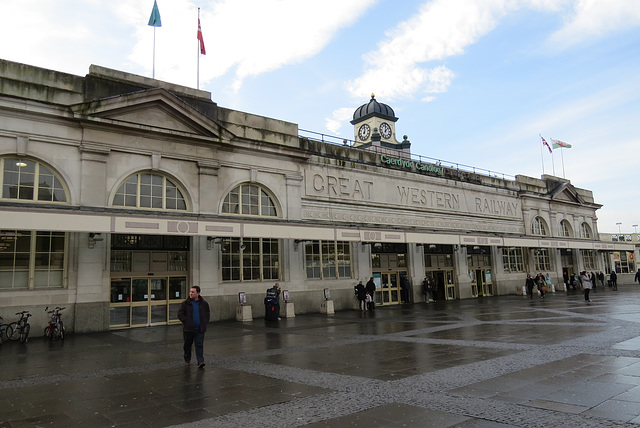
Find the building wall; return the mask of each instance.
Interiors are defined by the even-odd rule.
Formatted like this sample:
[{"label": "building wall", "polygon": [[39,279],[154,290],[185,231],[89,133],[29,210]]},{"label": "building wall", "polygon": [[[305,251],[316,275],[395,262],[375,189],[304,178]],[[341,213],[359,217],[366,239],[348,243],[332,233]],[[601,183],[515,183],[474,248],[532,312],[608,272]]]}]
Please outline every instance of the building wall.
[{"label": "building wall", "polygon": [[[424,244],[453,245],[457,298],[472,298],[466,255],[467,246],[483,245],[490,248],[494,294],[514,294],[524,282],[525,272],[504,272],[501,248],[523,247],[527,272],[533,273],[533,248],[550,248],[554,268],[550,273],[554,282],[561,283],[560,248],[600,250],[599,264],[603,264],[605,251],[627,248],[628,244],[599,242],[596,211],[599,207],[590,191],[573,187],[569,181],[552,176],[503,178],[416,162],[398,154],[397,162],[387,150],[384,159],[379,153],[298,138],[296,124],[217,107],[209,93],[94,66],[87,77],[73,76],[0,60],[0,156],[24,156],[47,165],[65,182],[69,197],[68,204],[36,203],[0,198],[0,230],[51,230],[67,232],[65,287],[56,289],[0,290],[0,307],[33,310],[33,323],[44,327],[46,306],[66,306],[65,321],[77,332],[107,330],[109,323],[111,233],[190,236],[189,283],[201,285],[203,294],[212,304],[213,320],[235,318],[239,292],[244,292],[256,318],[264,315],[263,297],[274,281],[223,282],[221,247],[207,240],[214,237],[280,238],[280,285],[290,292],[297,313],[319,312],[325,287],[330,289],[336,310],[357,308],[352,288],[360,279],[365,283],[372,273],[371,242],[406,244],[414,302],[421,301],[420,284],[425,275]],[[189,208],[185,211],[139,210],[111,205],[118,188],[130,175],[147,171],[165,175],[181,188]],[[304,240],[345,241],[351,244],[352,277],[342,279],[314,280],[306,278]],[[276,218],[251,218],[222,214],[222,202],[231,189],[242,183],[255,183],[269,192],[279,211]],[[548,228],[548,236],[532,236],[531,223],[535,217],[543,218]],[[570,238],[560,237],[559,222],[566,218],[576,234]],[[577,233],[584,222],[594,231],[590,239],[580,238]],[[90,244],[89,233],[101,233],[103,239]]]}]

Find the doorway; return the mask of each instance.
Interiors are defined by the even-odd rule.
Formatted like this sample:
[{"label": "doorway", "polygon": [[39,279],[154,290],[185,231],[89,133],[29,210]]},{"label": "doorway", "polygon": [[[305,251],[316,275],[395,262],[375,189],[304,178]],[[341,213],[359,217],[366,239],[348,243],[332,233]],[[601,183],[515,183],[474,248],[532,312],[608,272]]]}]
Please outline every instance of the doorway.
[{"label": "doorway", "polygon": [[181,302],[187,297],[187,280],[185,276],[178,277],[112,278],[111,285],[110,328],[117,328],[162,325],[178,321],[177,315]]},{"label": "doorway", "polygon": [[492,280],[491,269],[473,269],[469,271],[471,279],[472,285],[472,297],[487,296],[493,296],[493,287]]},{"label": "doorway", "polygon": [[433,271],[426,271],[426,276],[430,276],[434,281],[435,285],[434,300],[451,300],[456,299],[456,294],[455,287],[453,270],[435,270]]}]

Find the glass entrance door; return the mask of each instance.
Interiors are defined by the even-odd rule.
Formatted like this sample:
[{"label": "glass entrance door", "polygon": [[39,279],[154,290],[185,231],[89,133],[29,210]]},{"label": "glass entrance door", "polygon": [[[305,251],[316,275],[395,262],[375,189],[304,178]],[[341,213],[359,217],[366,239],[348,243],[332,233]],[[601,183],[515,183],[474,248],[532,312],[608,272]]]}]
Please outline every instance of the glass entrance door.
[{"label": "glass entrance door", "polygon": [[400,279],[402,276],[406,276],[406,272],[402,271],[388,271],[384,272],[374,272],[373,276],[375,281],[379,276],[380,280],[380,286],[376,288],[376,294],[375,298],[376,304],[382,305],[395,304],[399,304],[401,298]]},{"label": "glass entrance door", "polygon": [[147,326],[167,322],[167,283],[166,278],[132,278],[132,299],[131,326]]},{"label": "glass entrance door", "polygon": [[426,271],[426,275],[431,277],[434,281],[434,286],[436,290],[434,298],[436,300],[452,300],[456,298],[456,293],[454,279],[454,274],[453,270],[436,270],[430,271]]},{"label": "glass entrance door", "polygon": [[111,315],[110,324],[111,328],[135,327],[165,324],[177,321],[177,312],[181,303],[187,296],[186,277],[180,276],[176,277],[130,278],[112,278],[111,285]]},{"label": "glass entrance door", "polygon": [[491,269],[473,269],[469,271],[472,283],[472,297],[485,296],[493,296],[493,286],[492,282]]}]

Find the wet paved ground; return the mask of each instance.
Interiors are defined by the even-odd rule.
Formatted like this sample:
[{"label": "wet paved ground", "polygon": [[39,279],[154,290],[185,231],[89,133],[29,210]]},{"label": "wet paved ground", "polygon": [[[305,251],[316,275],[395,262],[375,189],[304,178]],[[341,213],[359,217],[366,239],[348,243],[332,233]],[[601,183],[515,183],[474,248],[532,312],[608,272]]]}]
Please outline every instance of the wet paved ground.
[{"label": "wet paved ground", "polygon": [[13,342],[1,344],[0,403],[0,427],[58,426],[63,427],[155,427],[176,425],[186,427],[473,427],[478,428],[533,427],[607,427],[640,425],[640,287],[620,286],[618,292],[599,288],[588,305],[579,292],[548,294],[545,299],[511,296],[380,308],[373,314],[347,311],[328,316],[317,314],[297,316],[272,325],[257,319],[249,323],[227,322],[211,323],[205,339],[206,368],[184,367],[181,356],[182,339],[180,326],[166,326],[84,335],[69,335],[63,343],[34,339],[23,345]]}]

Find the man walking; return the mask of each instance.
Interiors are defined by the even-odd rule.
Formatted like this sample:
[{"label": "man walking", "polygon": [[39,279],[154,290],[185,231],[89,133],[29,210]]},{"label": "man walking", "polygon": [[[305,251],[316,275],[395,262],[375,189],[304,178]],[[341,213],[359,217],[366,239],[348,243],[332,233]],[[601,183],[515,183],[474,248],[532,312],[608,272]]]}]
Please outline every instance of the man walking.
[{"label": "man walking", "polygon": [[189,298],[182,302],[181,306],[178,312],[178,319],[183,323],[184,353],[185,364],[189,365],[191,361],[191,355],[192,345],[195,345],[195,349],[198,368],[205,368],[203,347],[204,337],[210,317],[210,309],[208,304],[200,295],[201,290],[199,286],[195,285],[189,289]]}]

